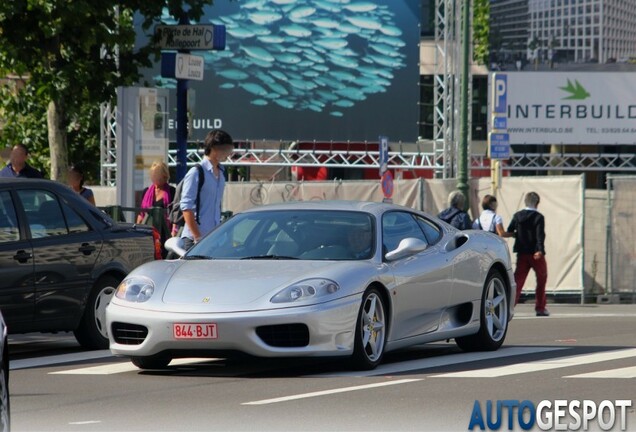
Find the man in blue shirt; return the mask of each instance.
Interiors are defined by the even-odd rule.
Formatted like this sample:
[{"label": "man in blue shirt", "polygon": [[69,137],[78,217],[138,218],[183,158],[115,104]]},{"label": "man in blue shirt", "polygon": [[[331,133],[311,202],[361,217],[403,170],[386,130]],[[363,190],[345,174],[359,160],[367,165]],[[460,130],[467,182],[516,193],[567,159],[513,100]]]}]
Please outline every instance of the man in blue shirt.
[{"label": "man in blue shirt", "polygon": [[196,214],[196,201],[199,177],[198,168],[194,167],[189,170],[184,179],[180,206],[183,213],[185,224],[182,234],[185,248],[188,249],[220,224],[221,218],[221,208],[225,183],[224,170],[220,163],[228,158],[234,150],[233,140],[227,132],[219,129],[209,131],[204,144],[204,157],[201,164],[204,172],[204,182],[200,192],[199,215]]},{"label": "man in blue shirt", "polygon": [[17,177],[30,178],[43,178],[42,174],[36,169],[30,166],[26,161],[28,158],[29,153],[28,149],[25,145],[20,143],[15,145],[12,150],[10,157],[10,161],[0,172],[0,177],[11,178]]}]

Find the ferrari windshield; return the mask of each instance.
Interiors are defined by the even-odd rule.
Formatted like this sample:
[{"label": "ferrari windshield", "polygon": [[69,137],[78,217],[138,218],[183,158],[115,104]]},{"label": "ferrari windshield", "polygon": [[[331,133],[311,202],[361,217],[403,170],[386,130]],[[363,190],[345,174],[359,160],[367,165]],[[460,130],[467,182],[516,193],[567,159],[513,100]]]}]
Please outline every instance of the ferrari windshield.
[{"label": "ferrari windshield", "polygon": [[190,250],[185,257],[205,257],[209,259],[273,259],[326,260],[360,260],[372,258],[374,248],[373,217],[367,213],[351,211],[303,210],[286,211],[263,211],[239,214],[219,227]]}]

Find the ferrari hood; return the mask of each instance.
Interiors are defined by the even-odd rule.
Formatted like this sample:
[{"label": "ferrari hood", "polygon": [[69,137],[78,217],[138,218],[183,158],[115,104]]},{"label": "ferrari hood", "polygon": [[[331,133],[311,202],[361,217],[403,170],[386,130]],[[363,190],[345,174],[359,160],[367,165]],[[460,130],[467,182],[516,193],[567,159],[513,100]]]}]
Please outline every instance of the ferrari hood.
[{"label": "ferrari hood", "polygon": [[197,309],[203,305],[209,310],[220,311],[235,311],[260,309],[259,305],[266,303],[270,306],[269,299],[280,290],[298,281],[313,277],[328,277],[328,272],[321,271],[330,266],[338,266],[347,263],[338,263],[322,261],[271,260],[219,261],[202,261],[189,261],[177,268],[168,282],[163,294],[163,303],[167,305],[181,306],[190,305]]}]

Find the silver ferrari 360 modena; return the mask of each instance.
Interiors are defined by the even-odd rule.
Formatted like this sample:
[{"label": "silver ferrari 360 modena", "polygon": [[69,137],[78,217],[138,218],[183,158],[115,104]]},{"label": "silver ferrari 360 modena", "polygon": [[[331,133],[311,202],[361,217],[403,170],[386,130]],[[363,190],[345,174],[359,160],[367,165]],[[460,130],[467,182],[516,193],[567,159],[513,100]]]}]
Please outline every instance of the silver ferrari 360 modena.
[{"label": "silver ferrari 360 modena", "polygon": [[106,312],[111,352],[128,357],[141,369],[164,368],[173,358],[190,357],[227,356],[237,352],[265,357],[341,356],[350,360],[355,368],[371,369],[380,362],[385,352],[413,345],[453,338],[462,350],[496,350],[503,344],[513,312],[515,287],[508,245],[496,235],[483,231],[459,231],[435,218],[411,209],[383,203],[335,201],[331,202],[302,202],[260,207],[238,214],[220,226],[186,252],[177,238],[168,240],[168,247],[182,255],[181,259],[151,262],[134,269],[119,286]]}]

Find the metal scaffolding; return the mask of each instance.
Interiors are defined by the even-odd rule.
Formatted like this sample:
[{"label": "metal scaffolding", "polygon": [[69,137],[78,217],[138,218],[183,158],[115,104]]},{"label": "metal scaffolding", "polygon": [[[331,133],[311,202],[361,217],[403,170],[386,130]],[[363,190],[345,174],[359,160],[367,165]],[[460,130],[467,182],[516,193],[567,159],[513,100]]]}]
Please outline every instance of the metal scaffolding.
[{"label": "metal scaffolding", "polygon": [[116,173],[117,147],[116,143],[117,139],[116,134],[116,107],[108,103],[100,105],[100,184],[103,186],[114,186],[116,182]]}]

